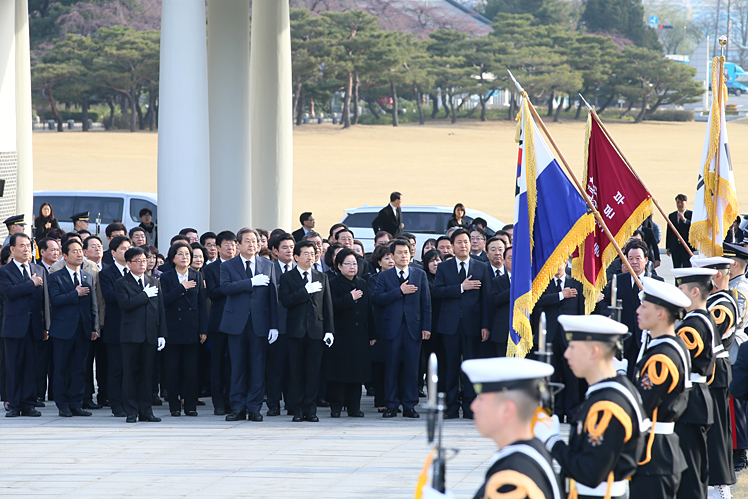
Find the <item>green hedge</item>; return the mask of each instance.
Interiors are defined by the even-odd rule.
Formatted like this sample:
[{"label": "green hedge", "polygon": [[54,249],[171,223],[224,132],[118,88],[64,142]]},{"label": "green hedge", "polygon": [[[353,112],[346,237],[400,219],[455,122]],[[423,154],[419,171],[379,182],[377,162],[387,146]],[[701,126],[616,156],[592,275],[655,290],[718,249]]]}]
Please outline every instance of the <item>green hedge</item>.
[{"label": "green hedge", "polygon": [[[64,122],[71,119],[77,122],[82,122],[82,112],[78,111],[59,111],[59,112]],[[94,122],[99,121],[99,115],[97,112],[89,111],[88,114],[88,118]],[[43,114],[42,119],[46,121],[46,120],[55,119],[54,114],[49,110]]]},{"label": "green hedge", "polygon": [[653,121],[659,121],[682,122],[694,121],[694,111],[689,110],[661,109],[663,110],[658,110],[645,118],[646,120]]}]

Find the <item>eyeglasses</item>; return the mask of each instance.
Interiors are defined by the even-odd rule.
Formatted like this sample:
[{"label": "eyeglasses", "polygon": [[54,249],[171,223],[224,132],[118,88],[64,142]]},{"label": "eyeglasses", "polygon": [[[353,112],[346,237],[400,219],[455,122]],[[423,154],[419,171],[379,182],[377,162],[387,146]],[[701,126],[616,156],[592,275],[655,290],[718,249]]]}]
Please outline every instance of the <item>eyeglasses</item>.
[{"label": "eyeglasses", "polygon": [[470,237],[470,241],[481,241],[485,240],[485,238],[481,236],[476,236],[474,237]]},{"label": "eyeglasses", "polygon": [[147,263],[147,259],[145,258],[138,258],[137,259],[133,259],[130,263],[144,264]]}]

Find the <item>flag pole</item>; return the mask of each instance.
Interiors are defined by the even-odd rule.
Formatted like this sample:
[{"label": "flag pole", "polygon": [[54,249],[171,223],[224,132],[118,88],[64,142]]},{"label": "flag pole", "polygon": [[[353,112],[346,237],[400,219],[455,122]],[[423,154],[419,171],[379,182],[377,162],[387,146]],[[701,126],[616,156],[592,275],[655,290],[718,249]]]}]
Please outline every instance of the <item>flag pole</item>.
[{"label": "flag pole", "polygon": [[687,243],[676,229],[674,225],[655,198],[638,175],[631,164],[616,143],[603,124],[595,111],[591,106],[580,93],[579,95],[591,114],[619,155],[634,176],[648,192],[654,204],[666,221],[668,225],[683,246],[688,252],[691,257],[693,253]]},{"label": "flag pole", "polygon": [[526,99],[529,108],[533,116],[558,155],[571,178],[598,222],[616,250],[620,258],[622,263],[627,269],[639,288],[643,291],[643,286],[621,249],[617,242],[605,223],[600,214],[583,188],[558,147],[544,123],[538,114],[527,94],[514,77],[510,71],[508,71],[511,77],[521,94]]},{"label": "flag pole", "polygon": [[[717,256],[717,233],[720,223],[717,217],[717,209],[719,202],[719,191],[721,140],[720,138],[720,146],[715,155],[715,170],[716,180],[715,185],[714,208],[715,220],[712,221],[712,230],[713,256]],[[727,37],[723,35],[719,39],[719,43],[721,47],[721,55],[719,61],[719,71],[717,92],[718,102],[718,107],[720,114],[720,136],[721,138],[721,122],[723,110],[723,92],[722,87],[724,83],[724,74],[725,46],[727,43]]]}]

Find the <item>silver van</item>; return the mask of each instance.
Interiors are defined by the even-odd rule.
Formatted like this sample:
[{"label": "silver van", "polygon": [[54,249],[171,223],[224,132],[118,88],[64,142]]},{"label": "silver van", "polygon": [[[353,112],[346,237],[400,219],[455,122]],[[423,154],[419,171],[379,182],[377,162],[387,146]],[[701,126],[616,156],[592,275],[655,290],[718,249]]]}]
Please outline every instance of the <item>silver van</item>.
[{"label": "silver van", "polygon": [[156,193],[132,192],[98,191],[34,191],[34,213],[26,216],[27,223],[32,224],[39,211],[40,206],[46,202],[51,205],[55,216],[63,230],[70,232],[73,228],[72,215],[85,211],[89,211],[90,221],[89,231],[95,234],[97,218],[100,218],[100,233],[103,234],[107,225],[114,222],[122,222],[128,230],[140,224],[139,213],[142,208],[147,207],[153,211],[153,222],[157,224],[157,197]]}]

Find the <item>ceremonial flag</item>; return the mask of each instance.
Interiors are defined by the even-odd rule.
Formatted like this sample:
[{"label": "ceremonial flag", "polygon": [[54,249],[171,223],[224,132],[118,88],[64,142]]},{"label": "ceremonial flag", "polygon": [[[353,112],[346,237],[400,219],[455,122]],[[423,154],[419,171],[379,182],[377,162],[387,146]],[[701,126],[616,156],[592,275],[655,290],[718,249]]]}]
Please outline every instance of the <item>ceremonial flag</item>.
[{"label": "ceremonial flag", "polygon": [[[712,107],[710,111],[701,164],[689,236],[689,243],[703,255],[709,257],[722,255],[722,246],[725,233],[738,215],[738,206],[733,172],[731,162],[724,111],[724,103],[727,99],[727,87],[723,84],[713,86]],[[715,57],[712,61],[712,82],[723,81],[719,78],[720,58]],[[720,86],[724,97],[720,100],[716,92],[720,90]]]},{"label": "ceremonial flag", "polygon": [[[585,160],[584,164],[585,190],[619,246],[622,247],[635,231],[652,212],[652,200],[648,191],[631,171],[594,117],[589,112],[587,123],[585,143]],[[572,265],[572,276],[583,284],[586,313],[590,313],[595,306],[598,296],[607,283],[606,270],[618,254],[616,249],[600,225],[596,220],[594,230],[586,239]]]},{"label": "ceremonial flag", "polygon": [[507,351],[508,356],[523,357],[533,349],[533,338],[529,316],[535,304],[560,266],[594,228],[593,215],[588,212],[586,203],[562,170],[540,134],[531,113],[526,97],[522,102],[517,134],[519,145],[518,170],[516,188],[511,282],[510,291],[510,332]]}]

